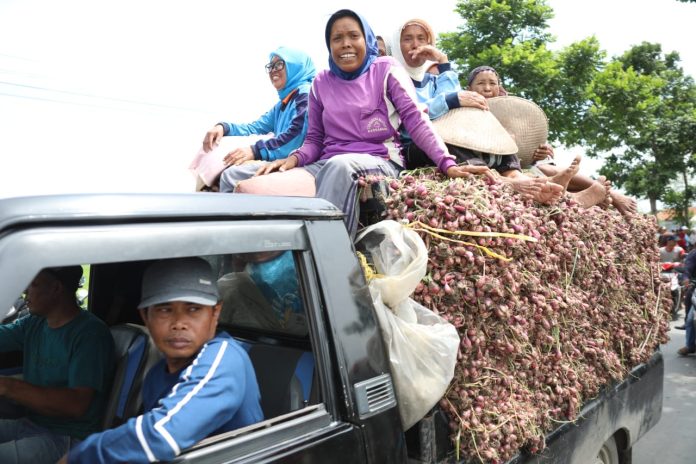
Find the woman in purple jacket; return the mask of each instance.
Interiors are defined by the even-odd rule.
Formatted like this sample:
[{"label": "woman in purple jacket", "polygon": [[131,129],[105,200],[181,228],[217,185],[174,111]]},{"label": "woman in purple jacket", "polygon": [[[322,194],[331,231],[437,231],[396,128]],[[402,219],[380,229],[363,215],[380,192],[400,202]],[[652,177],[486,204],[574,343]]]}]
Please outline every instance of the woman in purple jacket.
[{"label": "woman in purple jacket", "polygon": [[257,174],[266,174],[276,170],[285,171],[298,167],[305,169],[315,177],[317,197],[326,199],[344,211],[346,226],[352,237],[357,228],[358,177],[371,174],[396,176],[403,167],[400,151],[399,127],[402,122],[414,141],[421,147],[439,169],[450,177],[461,177],[471,173],[491,173],[486,166],[457,166],[454,157],[449,154],[443,142],[434,131],[427,114],[419,108],[412,82],[402,67],[391,57],[379,57],[376,37],[367,22],[355,12],[343,9],[333,14],[326,25],[325,40],[330,53],[328,70],[320,72],[313,82],[309,98],[309,116],[307,136],[303,145],[286,159],[272,162],[260,169]]}]

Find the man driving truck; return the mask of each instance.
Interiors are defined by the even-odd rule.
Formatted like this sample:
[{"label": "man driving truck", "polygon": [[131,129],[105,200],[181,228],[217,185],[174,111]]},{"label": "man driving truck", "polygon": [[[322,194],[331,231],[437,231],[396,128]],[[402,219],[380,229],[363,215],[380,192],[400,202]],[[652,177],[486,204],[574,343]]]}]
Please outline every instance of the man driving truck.
[{"label": "man driving truck", "polygon": [[30,314],[8,324],[0,325],[0,352],[23,351],[23,364],[22,379],[0,376],[0,402],[14,406],[21,411],[18,418],[0,418],[0,460],[3,464],[26,463],[54,463],[76,443],[98,430],[112,381],[114,365],[114,344],[109,329],[101,320],[78,306],[75,296],[82,274],[81,266],[42,269],[26,290]]}]

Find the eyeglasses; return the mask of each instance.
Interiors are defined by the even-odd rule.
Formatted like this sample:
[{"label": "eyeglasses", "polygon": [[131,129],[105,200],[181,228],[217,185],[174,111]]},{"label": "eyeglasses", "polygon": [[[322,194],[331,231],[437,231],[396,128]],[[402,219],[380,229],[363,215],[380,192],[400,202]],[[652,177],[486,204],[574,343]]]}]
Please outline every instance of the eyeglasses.
[{"label": "eyeglasses", "polygon": [[265,65],[266,72],[269,73],[276,71],[280,71],[284,69],[285,67],[285,62],[282,60],[277,60],[279,61],[272,62]]}]

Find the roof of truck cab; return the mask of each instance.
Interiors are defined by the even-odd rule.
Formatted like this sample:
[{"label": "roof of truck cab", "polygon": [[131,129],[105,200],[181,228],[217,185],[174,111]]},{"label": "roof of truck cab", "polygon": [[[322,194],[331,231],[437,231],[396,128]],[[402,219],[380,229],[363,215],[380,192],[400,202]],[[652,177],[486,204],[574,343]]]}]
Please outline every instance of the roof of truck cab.
[{"label": "roof of truck cab", "polygon": [[266,196],[241,194],[199,193],[189,194],[84,194],[41,196],[0,199],[0,230],[19,225],[39,224],[65,222],[94,222],[107,223],[140,222],[152,220],[170,220],[181,221],[201,219],[230,218],[286,218],[319,219],[341,219],[344,213],[327,201],[317,198]]}]

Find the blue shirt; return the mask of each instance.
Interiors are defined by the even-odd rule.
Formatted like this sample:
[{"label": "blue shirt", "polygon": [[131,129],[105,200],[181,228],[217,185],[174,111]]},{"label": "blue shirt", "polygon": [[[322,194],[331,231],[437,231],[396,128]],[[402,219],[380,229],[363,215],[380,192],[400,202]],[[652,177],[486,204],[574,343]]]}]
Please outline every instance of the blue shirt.
[{"label": "blue shirt", "polygon": [[127,462],[132,464],[171,460],[187,448],[209,436],[243,427],[263,420],[259,390],[254,370],[248,355],[238,342],[226,333],[222,332],[205,344],[191,364],[178,373],[168,374],[164,360],[155,365],[147,374],[143,388],[143,399],[147,412],[116,428],[92,435],[71,450],[68,457],[68,463],[102,463]]},{"label": "blue shirt", "polygon": [[19,350],[23,351],[23,380],[33,385],[51,388],[72,388],[85,387],[94,389],[95,393],[86,413],[78,418],[69,418],[43,415],[31,412],[26,416],[35,423],[61,435],[66,435],[81,439],[99,430],[114,372],[114,344],[110,331],[102,321],[88,311],[80,311],[75,318],[58,328],[50,328],[43,317],[32,315],[25,316],[9,324],[0,325],[0,352]]},{"label": "blue shirt", "polygon": [[687,255],[684,262],[685,268],[685,274],[688,279],[696,279],[696,248]]},{"label": "blue shirt", "polygon": [[[460,107],[458,93],[461,89],[457,74],[451,68],[450,63],[438,64],[439,75],[434,75],[426,72],[422,81],[416,81],[411,79],[415,87],[418,102],[424,104],[427,108],[429,119],[434,120],[442,116],[452,109]],[[406,130],[402,127],[401,136],[404,145],[412,144],[412,139]]]},{"label": "blue shirt", "polygon": [[273,137],[266,140],[260,140],[251,146],[255,159],[269,161],[287,158],[289,154],[300,147],[304,141],[307,131],[307,120],[308,94],[312,80],[316,74],[314,65],[310,57],[302,51],[286,47],[280,47],[269,55],[271,60],[275,56],[285,61],[286,79],[286,86],[278,91],[279,101],[272,109],[255,121],[250,123],[233,123],[223,122],[219,123],[224,129],[223,136],[245,136],[255,134],[263,135],[273,133]]},{"label": "blue shirt", "polygon": [[428,114],[431,120],[436,119],[445,114],[451,109],[460,108],[458,93],[461,89],[457,74],[451,68],[450,63],[438,64],[439,75],[434,75],[426,72],[421,82],[413,80],[419,102],[424,103],[428,109]]}]

